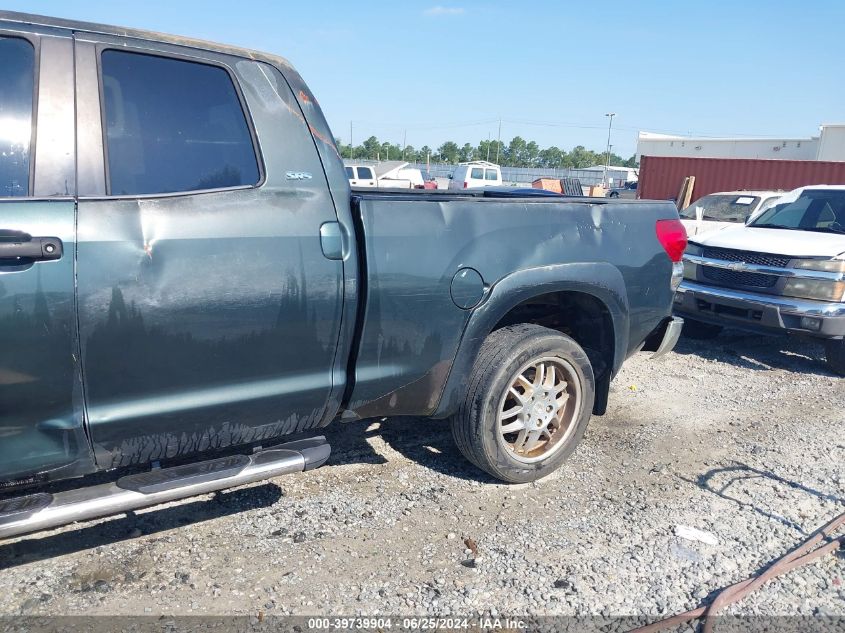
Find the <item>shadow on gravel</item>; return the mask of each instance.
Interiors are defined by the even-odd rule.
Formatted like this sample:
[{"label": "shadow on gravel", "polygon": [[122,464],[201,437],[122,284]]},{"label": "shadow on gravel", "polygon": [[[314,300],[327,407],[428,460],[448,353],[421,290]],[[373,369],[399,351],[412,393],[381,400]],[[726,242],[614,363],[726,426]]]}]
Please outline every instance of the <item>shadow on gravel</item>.
[{"label": "shadow on gravel", "polygon": [[125,517],[44,537],[29,537],[0,547],[0,570],[132,539],[138,536],[132,532],[138,530],[147,535],[240,513],[245,511],[272,506],[282,498],[283,494],[280,487],[271,482],[250,488],[218,493],[210,500],[201,500],[140,514],[128,513]]},{"label": "shadow on gravel", "polygon": [[[786,526],[794,529],[803,534],[808,533],[799,523],[779,514],[743,499],[733,496],[732,488],[754,479],[765,479],[771,482],[784,486],[792,491],[816,497],[828,501],[845,504],[845,498],[820,491],[789,479],[784,478],[768,470],[762,470],[741,462],[733,462],[733,465],[711,469],[694,480],[679,476],[679,478],[719,497],[736,503],[743,507],[749,506],[756,512],[767,518],[781,523]],[[722,476],[726,477],[721,481],[715,481]]]},{"label": "shadow on gravel", "polygon": [[747,369],[764,371],[774,369],[781,369],[796,372],[821,376],[837,376],[826,367],[823,347],[820,343],[793,337],[756,335],[737,330],[727,329],[717,337],[709,340],[695,340],[682,336],[674,349],[675,353],[683,355],[696,355],[706,359],[727,363]]},{"label": "shadow on gravel", "polygon": [[325,428],[325,434],[333,450],[328,464],[384,464],[389,460],[376,452],[366,440],[377,436],[384,440],[390,447],[410,460],[430,469],[451,477],[483,483],[501,483],[468,462],[457,449],[452,437],[448,421],[418,418],[399,417],[338,424]]}]

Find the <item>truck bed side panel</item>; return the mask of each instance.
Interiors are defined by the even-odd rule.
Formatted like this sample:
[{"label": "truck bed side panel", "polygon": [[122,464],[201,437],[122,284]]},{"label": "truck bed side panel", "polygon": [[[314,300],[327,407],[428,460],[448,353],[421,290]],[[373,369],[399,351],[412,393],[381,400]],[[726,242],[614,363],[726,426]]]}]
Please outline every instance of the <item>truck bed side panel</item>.
[{"label": "truck bed side panel", "polygon": [[[465,329],[474,311],[461,309],[451,300],[450,287],[455,273],[467,267],[479,272],[485,284],[485,296],[475,311],[482,310],[496,285],[517,272],[536,270],[539,281],[543,270],[569,263],[596,265],[595,291],[601,295],[614,278],[620,280],[611,293],[626,295],[619,298],[624,343],[614,359],[615,370],[671,310],[670,261],[656,239],[655,223],[658,218],[678,217],[673,205],[664,203],[505,200],[433,196],[411,200],[407,197],[370,194],[359,197],[368,284],[365,312],[355,372],[355,385],[347,407],[361,417],[384,415],[428,415],[436,410]],[[579,282],[584,280],[584,266],[576,266]],[[608,275],[609,266],[619,273]]]}]

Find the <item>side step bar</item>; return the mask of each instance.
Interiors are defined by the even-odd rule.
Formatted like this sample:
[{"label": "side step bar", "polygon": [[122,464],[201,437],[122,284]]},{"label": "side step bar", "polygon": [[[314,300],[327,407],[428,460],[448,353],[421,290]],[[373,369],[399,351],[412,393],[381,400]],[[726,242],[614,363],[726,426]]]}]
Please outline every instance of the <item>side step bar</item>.
[{"label": "side step bar", "polygon": [[294,441],[248,455],[239,455],[125,476],[113,482],[51,494],[43,492],[0,501],[0,538],[6,538],[80,521],[116,514],[297,472],[313,469],[325,463],[330,455],[330,446],[323,436]]}]

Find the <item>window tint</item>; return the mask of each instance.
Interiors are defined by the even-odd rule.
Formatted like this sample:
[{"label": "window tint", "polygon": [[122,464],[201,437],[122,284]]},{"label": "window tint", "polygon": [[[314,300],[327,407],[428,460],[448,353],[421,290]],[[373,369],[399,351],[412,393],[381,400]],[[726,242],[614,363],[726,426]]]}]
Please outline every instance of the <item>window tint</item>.
[{"label": "window tint", "polygon": [[346,166],[348,167],[345,168],[346,174],[348,179],[355,179],[354,168]]},{"label": "window tint", "polygon": [[494,169],[488,169],[486,170],[485,171],[485,178],[486,180],[495,181],[498,179],[498,174],[496,170]]},{"label": "window tint", "polygon": [[358,173],[359,179],[370,179],[368,180],[374,179],[373,173],[370,167],[358,167]]},{"label": "window tint", "polygon": [[249,129],[231,78],[224,69],[208,65],[141,54],[108,50],[102,54],[102,83],[109,172],[109,194],[114,195],[151,194],[222,188],[256,184],[259,179],[259,170]]},{"label": "window tint", "polygon": [[22,39],[0,37],[0,110],[0,197],[15,196],[25,196],[29,194],[30,149],[32,130],[32,120],[34,77],[34,49],[30,43]]},{"label": "window tint", "polygon": [[484,179],[484,175],[483,174],[484,170],[481,168],[475,167],[477,168],[472,168],[470,176],[470,178],[474,179],[478,179],[480,180]]}]

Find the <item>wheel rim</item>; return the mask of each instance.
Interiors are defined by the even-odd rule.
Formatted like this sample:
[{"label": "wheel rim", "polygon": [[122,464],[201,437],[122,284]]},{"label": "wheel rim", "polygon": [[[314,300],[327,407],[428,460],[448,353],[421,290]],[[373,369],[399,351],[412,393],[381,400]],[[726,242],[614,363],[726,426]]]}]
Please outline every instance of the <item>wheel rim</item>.
[{"label": "wheel rim", "polygon": [[499,404],[497,420],[497,437],[500,443],[516,460],[530,463],[546,459],[562,447],[574,431],[581,404],[581,381],[575,367],[568,361],[555,357],[543,357],[526,364],[515,374]]}]

